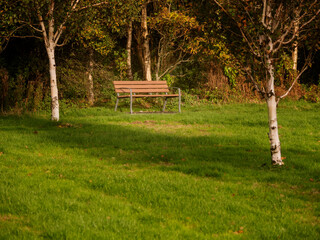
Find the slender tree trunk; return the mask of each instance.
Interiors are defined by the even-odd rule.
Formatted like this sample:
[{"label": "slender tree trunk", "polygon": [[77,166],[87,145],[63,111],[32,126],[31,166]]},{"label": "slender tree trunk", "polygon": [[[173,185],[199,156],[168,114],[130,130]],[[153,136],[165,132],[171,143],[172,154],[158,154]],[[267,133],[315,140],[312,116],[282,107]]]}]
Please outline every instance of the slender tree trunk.
[{"label": "slender tree trunk", "polygon": [[[293,59],[293,70],[297,71],[298,59],[298,41],[294,41],[293,46],[292,61]],[[298,38],[299,32],[299,11],[296,11],[295,14],[295,18],[296,18],[294,22],[294,33]]]},{"label": "slender tree trunk", "polygon": [[126,48],[127,54],[127,76],[129,80],[133,80],[132,69],[131,61],[131,57],[132,39],[132,33],[133,29],[132,24],[132,20],[130,20],[128,25],[127,32],[128,36],[127,37],[127,44]]},{"label": "slender tree trunk", "polygon": [[136,34],[134,35],[137,42],[136,46],[136,50],[139,61],[140,64],[142,69],[142,74],[144,78],[145,75],[145,68],[144,70],[145,65],[143,63],[143,52],[142,39],[141,28],[137,28],[135,31]]},{"label": "slender tree trunk", "polygon": [[37,12],[39,23],[41,27],[44,41],[49,61],[50,86],[51,90],[51,111],[52,115],[51,117],[52,121],[59,121],[59,105],[58,92],[56,72],[55,52],[55,48],[57,44],[57,42],[56,42],[59,38],[60,37],[55,37],[54,30],[54,17],[53,15],[55,2],[56,1],[52,0],[50,2],[48,16],[49,16],[48,25],[48,33],[46,30],[39,6],[37,9]]},{"label": "slender tree trunk", "polygon": [[293,49],[294,47],[292,56],[293,64],[293,70],[297,71],[298,55],[298,43],[296,42],[294,42],[293,47]]},{"label": "slender tree trunk", "polygon": [[270,149],[271,155],[271,160],[273,165],[283,165],[283,163],[281,157],[281,152],[280,141],[278,132],[277,111],[277,105],[274,87],[274,68],[272,60],[269,56],[266,61],[267,67],[267,84],[266,89],[268,94],[267,103],[268,108],[269,130]]},{"label": "slender tree trunk", "polygon": [[58,89],[57,84],[56,69],[55,54],[55,50],[56,44],[54,34],[54,19],[53,15],[54,7],[54,2],[53,0],[50,6],[50,18],[48,24],[48,36],[45,41],[46,47],[47,52],[49,60],[50,84],[51,88],[51,99],[52,121],[59,121],[59,108]]},{"label": "slender tree trunk", "polygon": [[159,81],[160,79],[160,71],[162,59],[163,51],[163,43],[162,43],[164,40],[162,36],[160,40],[159,39],[158,49],[158,53],[156,66],[155,75],[156,81]]},{"label": "slender tree trunk", "polygon": [[88,76],[88,101],[90,106],[92,106],[94,103],[94,90],[93,77],[92,73],[93,75],[94,62],[94,58],[93,53],[94,55],[94,50],[91,48],[90,47],[89,58]]},{"label": "slender tree trunk", "polygon": [[160,80],[159,77],[160,65],[159,61],[161,60],[158,59],[156,67],[155,77],[155,81],[159,81]]},{"label": "slender tree trunk", "polygon": [[151,57],[149,45],[149,41],[147,23],[147,3],[144,3],[142,7],[142,12],[141,23],[143,42],[143,62],[145,71],[144,72],[144,79],[148,81],[152,81],[151,68]]},{"label": "slender tree trunk", "polygon": [[47,47],[47,52],[49,60],[49,69],[50,77],[51,97],[51,104],[52,120],[55,121],[59,121],[59,107],[58,92],[57,81],[56,72],[55,53],[55,48],[51,46]]}]

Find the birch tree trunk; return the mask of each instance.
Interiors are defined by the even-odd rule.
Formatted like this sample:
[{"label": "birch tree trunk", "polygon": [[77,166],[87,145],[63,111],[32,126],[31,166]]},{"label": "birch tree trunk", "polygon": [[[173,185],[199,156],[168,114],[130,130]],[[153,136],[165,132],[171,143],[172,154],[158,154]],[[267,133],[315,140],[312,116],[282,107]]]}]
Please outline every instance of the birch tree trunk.
[{"label": "birch tree trunk", "polygon": [[141,26],[142,30],[143,46],[143,63],[145,71],[144,72],[144,79],[147,81],[152,81],[151,66],[151,57],[149,45],[148,31],[147,24],[147,3],[144,3],[142,7]]},{"label": "birch tree trunk", "polygon": [[40,24],[46,49],[49,61],[50,86],[51,90],[51,111],[52,115],[51,117],[52,121],[59,121],[59,105],[58,92],[56,72],[55,52],[55,48],[57,44],[54,32],[54,18],[53,16],[55,0],[51,0],[50,2],[48,14],[49,19],[48,20],[48,32],[47,32],[39,7],[37,10],[38,19]]},{"label": "birch tree trunk", "polygon": [[50,82],[51,92],[51,109],[52,115],[51,117],[52,121],[59,121],[59,108],[58,91],[56,73],[55,53],[55,48],[51,46],[52,47],[48,47],[47,50],[49,61]]},{"label": "birch tree trunk", "polygon": [[283,163],[281,157],[281,152],[280,141],[278,132],[277,111],[277,104],[274,87],[274,68],[272,59],[269,55],[266,60],[267,68],[267,84],[266,88],[267,92],[267,105],[268,109],[269,131],[269,138],[270,144],[271,160],[273,165],[283,165]]},{"label": "birch tree trunk", "polygon": [[[298,59],[298,40],[294,41],[293,46],[292,61],[293,59],[293,70],[297,71]],[[295,34],[297,38],[299,34],[299,13],[297,10],[295,13],[294,30],[294,34]]]},{"label": "birch tree trunk", "polygon": [[92,48],[90,48],[89,57],[88,75],[88,101],[90,106],[92,106],[94,103],[94,90],[93,77],[92,73],[93,73],[94,64],[94,60],[93,56],[94,52]]},{"label": "birch tree trunk", "polygon": [[126,49],[127,53],[127,76],[129,80],[133,80],[132,69],[131,61],[131,57],[132,39],[132,30],[133,32],[132,24],[132,20],[130,20],[128,24],[127,35],[128,33]]}]

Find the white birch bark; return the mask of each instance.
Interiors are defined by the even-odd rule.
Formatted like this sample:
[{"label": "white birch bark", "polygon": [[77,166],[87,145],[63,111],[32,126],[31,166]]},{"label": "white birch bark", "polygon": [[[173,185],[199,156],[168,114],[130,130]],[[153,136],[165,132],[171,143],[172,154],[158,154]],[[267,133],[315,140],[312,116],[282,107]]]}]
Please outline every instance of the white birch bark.
[{"label": "white birch bark", "polygon": [[[293,46],[292,61],[293,59],[293,70],[297,71],[298,59],[298,40],[294,41]],[[294,30],[294,34],[295,34],[297,38],[299,34],[299,13],[297,10],[295,13]]]},{"label": "white birch bark", "polygon": [[151,56],[150,51],[148,34],[147,21],[147,5],[145,2],[142,7],[141,23],[143,42],[143,62],[145,71],[144,72],[144,77],[146,81],[152,81],[151,66]]},{"label": "white birch bark", "polygon": [[268,55],[266,60],[267,70],[267,84],[266,88],[267,92],[267,105],[268,109],[269,131],[269,138],[270,144],[271,160],[273,165],[283,165],[282,159],[281,156],[281,148],[279,136],[278,132],[277,109],[277,103],[275,94],[274,83],[274,68],[272,58]]},{"label": "white birch bark", "polygon": [[59,109],[58,90],[57,83],[56,70],[55,55],[55,51],[54,47],[49,47],[47,50],[49,61],[50,82],[51,96],[51,113],[52,111],[51,117],[52,121],[59,121]]},{"label": "white birch bark", "polygon": [[48,32],[47,32],[39,7],[37,13],[39,22],[41,27],[47,53],[49,61],[50,86],[51,92],[51,117],[52,121],[59,121],[59,107],[58,92],[56,72],[55,51],[56,44],[54,30],[54,19],[53,15],[54,9],[54,0],[51,0],[50,3],[48,15],[49,15],[48,26]]}]

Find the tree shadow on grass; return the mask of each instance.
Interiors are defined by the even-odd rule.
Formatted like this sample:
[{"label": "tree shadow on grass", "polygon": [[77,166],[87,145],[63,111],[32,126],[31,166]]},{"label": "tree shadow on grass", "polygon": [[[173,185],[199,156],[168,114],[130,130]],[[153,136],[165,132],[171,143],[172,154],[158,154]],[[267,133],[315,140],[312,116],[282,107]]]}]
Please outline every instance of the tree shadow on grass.
[{"label": "tree shadow on grass", "polygon": [[55,154],[76,154],[76,157],[86,158],[91,161],[95,161],[100,164],[102,160],[113,165],[133,165],[141,168],[154,167],[164,171],[178,171],[187,174],[203,177],[212,177],[219,178],[226,174],[243,176],[246,171],[255,171],[268,160],[268,153],[264,146],[257,144],[254,137],[244,136],[245,137],[236,136],[214,135],[210,134],[202,136],[183,136],[177,133],[156,132],[149,128],[146,128],[143,124],[138,126],[134,124],[126,125],[109,124],[108,122],[94,124],[84,121],[84,123],[56,123],[41,118],[31,117],[16,118],[15,116],[6,118],[6,126],[2,126],[0,130],[12,132],[12,134],[23,134],[30,135],[28,140],[32,142],[31,149],[40,149],[45,146],[56,147],[65,153],[58,152]]},{"label": "tree shadow on grass", "polygon": [[[118,116],[113,112],[100,114],[106,119],[92,120],[87,121],[82,114],[78,120],[73,120],[69,123],[55,122],[40,117],[32,116],[15,117],[15,116],[4,117],[0,119],[3,123],[0,130],[13,135],[24,134],[28,140],[29,152],[36,148],[38,152],[47,147],[52,148],[60,157],[67,156],[84,159],[82,164],[87,165],[86,160],[91,163],[124,166],[134,166],[142,169],[152,167],[164,171],[175,171],[197,176],[220,178],[227,174],[231,176],[256,176],[263,171],[282,171],[284,175],[290,169],[286,166],[280,169],[271,169],[269,156],[268,143],[262,145],[259,139],[255,134],[250,132],[250,126],[247,133],[229,135],[222,132],[217,134],[208,132],[199,135],[199,129],[189,132],[183,132],[190,124],[180,126],[181,131],[171,124],[167,125],[160,120],[149,120],[149,114],[144,117],[136,118],[124,114],[124,121],[118,123],[115,119],[112,123],[109,117]],[[315,176],[317,170],[309,168],[306,164],[302,174],[310,173]],[[256,127],[260,127],[261,121],[253,120],[252,123],[244,123]],[[175,131],[165,131],[170,127]],[[161,126],[162,130],[158,131],[157,126]],[[6,150],[0,147],[0,153]]]}]

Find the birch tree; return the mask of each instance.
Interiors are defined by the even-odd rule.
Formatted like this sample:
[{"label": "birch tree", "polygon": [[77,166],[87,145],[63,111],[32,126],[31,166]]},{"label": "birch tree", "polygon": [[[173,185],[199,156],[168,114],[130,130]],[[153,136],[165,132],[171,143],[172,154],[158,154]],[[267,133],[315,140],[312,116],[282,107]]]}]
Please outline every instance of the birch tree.
[{"label": "birch tree", "polygon": [[[60,0],[35,0],[31,1],[27,0],[16,0],[18,1],[9,2],[5,1],[0,4],[5,6],[3,14],[5,17],[11,21],[11,26],[14,26],[12,31],[7,34],[6,38],[8,39],[12,37],[34,37],[43,40],[45,48],[47,53],[49,64],[50,87],[51,93],[51,119],[58,122],[60,118],[59,113],[59,100],[56,69],[56,60],[55,53],[56,47],[63,46],[66,42],[67,38],[61,41],[63,35],[66,31],[67,26],[70,21],[80,10],[84,10],[88,8],[102,5],[108,2],[96,1],[90,1],[70,0],[66,1]],[[20,29],[29,29],[29,35],[25,34],[21,35]]]},{"label": "birch tree", "polygon": [[[246,51],[252,57],[242,59],[239,63],[257,90],[266,101],[268,109],[269,135],[271,158],[272,165],[283,165],[278,129],[277,110],[277,105],[279,100],[287,96],[301,75],[307,68],[310,63],[310,56],[306,59],[306,63],[295,77],[290,86],[284,94],[280,96],[275,92],[275,72],[277,60],[283,51],[292,47],[293,42],[300,41],[305,37],[312,22],[319,18],[320,8],[318,0],[286,1],[267,0],[255,1],[248,0],[230,1],[213,0],[231,20],[223,24],[229,24],[229,28],[238,29],[233,32],[229,31],[229,38],[236,42],[238,50],[242,51],[244,56]],[[258,69],[263,70],[260,75],[254,74]],[[257,76],[261,79],[261,83],[257,80]],[[242,41],[237,40],[241,36]]]}]

